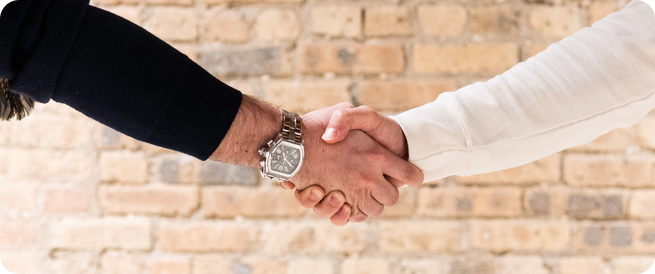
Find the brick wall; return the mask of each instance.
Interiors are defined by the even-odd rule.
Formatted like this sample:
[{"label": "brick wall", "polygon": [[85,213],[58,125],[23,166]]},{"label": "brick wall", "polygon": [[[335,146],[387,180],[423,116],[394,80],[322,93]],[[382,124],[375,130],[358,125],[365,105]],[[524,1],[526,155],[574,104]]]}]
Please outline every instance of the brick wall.
[{"label": "brick wall", "polygon": [[[256,170],[200,160],[136,141],[88,119],[65,106],[53,103],[39,106],[34,114],[22,122],[0,123],[0,259],[15,274],[51,273],[138,274],[434,274],[587,273],[638,274],[649,267],[655,256],[655,119],[653,114],[631,128],[614,130],[589,144],[573,148],[526,165],[500,172],[463,178],[449,178],[414,189],[404,188],[398,205],[388,209],[381,218],[337,228],[297,205],[292,194],[259,177]],[[404,1],[384,0],[359,1],[337,0],[95,0],[96,4],[145,27],[239,90],[276,103],[288,109],[304,112],[343,101],[369,105],[385,113],[399,112],[432,101],[440,94],[493,76],[625,5],[627,1],[517,0]]]}]

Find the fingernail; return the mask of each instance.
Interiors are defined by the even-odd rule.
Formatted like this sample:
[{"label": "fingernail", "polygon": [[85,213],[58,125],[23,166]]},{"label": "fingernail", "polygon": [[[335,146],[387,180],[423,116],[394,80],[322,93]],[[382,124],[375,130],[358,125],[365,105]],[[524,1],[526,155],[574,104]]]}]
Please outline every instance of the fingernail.
[{"label": "fingernail", "polygon": [[317,201],[321,199],[322,193],[318,190],[315,189],[311,190],[309,197],[312,201]]},{"label": "fingernail", "polygon": [[323,140],[331,140],[336,138],[337,134],[337,130],[333,128],[328,128],[322,137]]},{"label": "fingernail", "polygon": [[342,202],[340,198],[337,197],[337,195],[333,195],[331,198],[330,203],[331,201],[331,205],[336,207],[337,206],[341,206]]},{"label": "fingernail", "polygon": [[287,181],[284,181],[280,184],[282,188],[286,190],[290,190],[291,189],[290,186],[289,186]]}]

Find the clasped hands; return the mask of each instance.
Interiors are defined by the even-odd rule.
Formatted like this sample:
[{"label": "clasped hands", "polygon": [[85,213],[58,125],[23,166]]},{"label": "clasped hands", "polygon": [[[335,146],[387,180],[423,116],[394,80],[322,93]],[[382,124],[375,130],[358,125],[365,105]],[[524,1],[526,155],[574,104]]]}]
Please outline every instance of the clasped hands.
[{"label": "clasped hands", "polygon": [[407,143],[403,131],[395,121],[379,114],[369,107],[355,107],[351,104],[342,103],[331,107],[311,112],[303,116],[303,128],[306,156],[303,166],[297,175],[292,178],[292,182],[281,182],[281,186],[286,189],[296,188],[296,198],[302,206],[313,209],[318,216],[330,219],[333,224],[341,226],[350,222],[362,222],[369,216],[375,217],[380,215],[386,206],[393,206],[399,199],[398,187],[405,185],[418,186],[423,182],[423,174],[417,167],[406,161],[408,157]]}]

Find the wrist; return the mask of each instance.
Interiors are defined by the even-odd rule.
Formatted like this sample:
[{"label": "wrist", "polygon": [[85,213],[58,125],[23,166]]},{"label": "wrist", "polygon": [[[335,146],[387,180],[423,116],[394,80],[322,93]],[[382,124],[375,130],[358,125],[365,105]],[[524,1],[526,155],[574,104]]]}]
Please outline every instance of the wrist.
[{"label": "wrist", "polygon": [[282,125],[282,116],[279,109],[259,100],[243,95],[243,99],[237,115],[233,121],[229,130],[222,142],[209,159],[212,160],[226,162],[241,165],[245,165],[254,167],[258,167],[261,156],[259,155],[258,150],[275,137],[281,131]]}]

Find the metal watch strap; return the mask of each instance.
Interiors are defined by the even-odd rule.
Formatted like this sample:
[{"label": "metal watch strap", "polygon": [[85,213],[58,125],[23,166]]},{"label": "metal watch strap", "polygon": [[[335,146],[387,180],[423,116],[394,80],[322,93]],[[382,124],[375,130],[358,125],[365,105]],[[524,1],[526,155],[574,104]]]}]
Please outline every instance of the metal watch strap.
[{"label": "metal watch strap", "polygon": [[298,114],[281,109],[282,114],[283,118],[283,127],[281,133],[280,133],[283,138],[289,142],[298,143],[298,144],[302,143],[301,127],[301,123],[302,119]]}]

